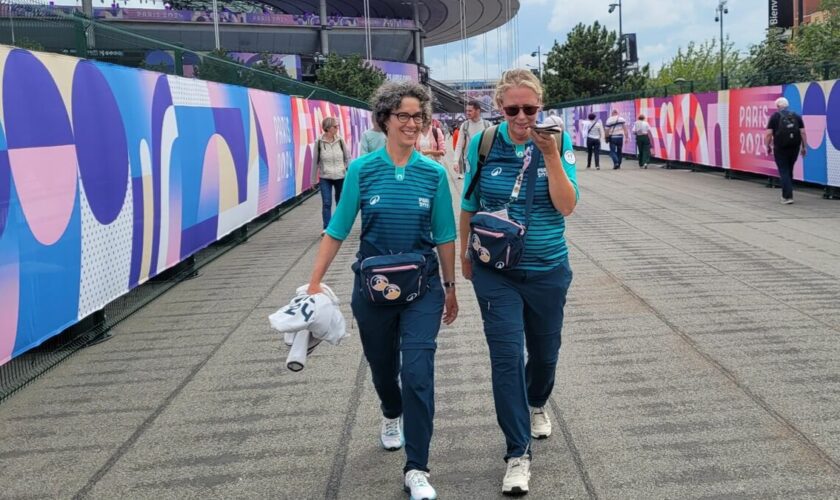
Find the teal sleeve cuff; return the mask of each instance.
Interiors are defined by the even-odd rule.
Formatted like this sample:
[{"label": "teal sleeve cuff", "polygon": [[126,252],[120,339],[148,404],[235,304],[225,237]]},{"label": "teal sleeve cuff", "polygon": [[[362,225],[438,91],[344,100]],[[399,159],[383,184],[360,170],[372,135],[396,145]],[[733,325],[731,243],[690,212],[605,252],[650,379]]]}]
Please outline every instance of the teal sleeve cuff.
[{"label": "teal sleeve cuff", "polygon": [[456,229],[452,199],[449,187],[448,176],[442,165],[439,170],[439,179],[432,208],[431,220],[432,226],[432,235],[433,241],[437,244],[441,244],[453,241],[456,237]]},{"label": "teal sleeve cuff", "polygon": [[575,160],[575,154],[571,138],[567,131],[563,133],[563,149],[564,153],[562,156],[562,163],[566,174],[575,189],[576,197],[576,201],[579,200],[580,196],[578,184],[576,176],[576,170],[575,161],[569,162],[566,156],[567,154],[571,154],[572,160]]}]

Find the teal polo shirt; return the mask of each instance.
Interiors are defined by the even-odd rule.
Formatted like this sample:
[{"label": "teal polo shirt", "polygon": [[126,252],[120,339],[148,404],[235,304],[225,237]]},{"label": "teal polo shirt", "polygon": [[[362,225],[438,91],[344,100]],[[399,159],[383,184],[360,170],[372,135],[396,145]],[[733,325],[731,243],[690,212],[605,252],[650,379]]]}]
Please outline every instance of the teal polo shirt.
[{"label": "teal polo shirt", "polygon": [[[507,121],[498,126],[497,137],[481,171],[479,180],[470,198],[463,198],[461,204],[463,210],[474,212],[482,210],[495,211],[503,208],[509,202],[516,178],[523,165],[524,152],[531,147],[532,161],[529,169],[537,167],[537,174],[534,198],[525,244],[525,250],[521,261],[514,269],[537,271],[547,271],[555,268],[568,258],[568,249],[565,237],[565,218],[552,204],[549,193],[548,179],[544,159],[538,148],[530,141],[520,145],[514,144],[510,139]],[[579,199],[579,191],[576,176],[574,153],[570,136],[563,132],[563,144],[562,165]],[[508,216],[515,221],[525,225],[526,194],[529,178],[526,172],[519,196],[515,202],[508,207]],[[468,167],[464,181],[464,197],[476,170],[481,134],[477,134],[470,142],[467,154]]]},{"label": "teal polo shirt", "polygon": [[357,215],[361,210],[360,258],[378,255],[407,252],[431,253],[435,246],[454,241],[456,237],[456,228],[447,172],[442,165],[414,151],[404,167],[395,166],[384,147],[351,161],[346,175],[339,203],[326,230],[328,235],[338,240],[345,240],[350,232]]}]

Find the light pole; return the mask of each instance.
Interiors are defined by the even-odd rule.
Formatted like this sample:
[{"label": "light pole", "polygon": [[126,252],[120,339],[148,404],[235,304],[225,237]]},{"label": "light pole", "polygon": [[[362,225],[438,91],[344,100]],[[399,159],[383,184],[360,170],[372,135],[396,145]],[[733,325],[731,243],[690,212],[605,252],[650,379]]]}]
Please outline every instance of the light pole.
[{"label": "light pole", "polygon": [[720,85],[721,89],[727,88],[724,63],[724,29],[723,27],[724,15],[728,13],[727,0],[719,0],[718,6],[716,8],[716,16],[715,21],[720,23]]},{"label": "light pole", "polygon": [[623,86],[624,80],[624,70],[623,59],[624,45],[623,34],[622,11],[622,0],[618,0],[618,3],[610,3],[608,13],[612,13],[618,7],[619,21],[619,38],[618,42],[619,50],[619,65],[620,81]]},{"label": "light pole", "polygon": [[543,71],[541,59],[541,47],[539,44],[538,47],[537,51],[531,53],[531,56],[534,57],[536,56],[538,60],[538,67],[539,79],[542,84],[543,80]]},{"label": "light pole", "polygon": [[217,0],[212,0],[213,17],[214,33],[215,43],[215,47],[216,51],[220,51],[220,46],[219,23],[219,16]]}]

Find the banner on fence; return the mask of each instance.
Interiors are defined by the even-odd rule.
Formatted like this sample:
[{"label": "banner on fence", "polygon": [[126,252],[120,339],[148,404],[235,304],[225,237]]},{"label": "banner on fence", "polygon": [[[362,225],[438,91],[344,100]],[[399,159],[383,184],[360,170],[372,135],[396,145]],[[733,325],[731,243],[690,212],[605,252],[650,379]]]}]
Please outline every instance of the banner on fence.
[{"label": "banner on fence", "polygon": [[196,80],[50,54],[0,47],[0,68],[4,74],[0,88],[0,364],[37,345],[144,282],[262,214],[311,187],[311,150],[325,116],[339,117],[344,138],[356,153],[358,139],[370,122],[368,111],[241,87]]},{"label": "banner on fence", "polygon": [[[765,141],[766,127],[770,117],[775,111],[775,100],[782,95],[790,101],[790,109],[803,116],[807,138],[807,156],[796,161],[794,179],[823,185],[840,186],[840,81],[823,81],[693,94],[683,94],[662,98],[649,98],[560,109],[577,146],[585,146],[585,128],[588,113],[594,113],[604,122],[614,108],[631,124],[640,113],[646,116],[653,135],[653,155],[659,159],[686,162],[770,176],[778,176],[774,160],[767,152]],[[635,154],[636,143],[632,140],[625,143],[623,153]]]}]

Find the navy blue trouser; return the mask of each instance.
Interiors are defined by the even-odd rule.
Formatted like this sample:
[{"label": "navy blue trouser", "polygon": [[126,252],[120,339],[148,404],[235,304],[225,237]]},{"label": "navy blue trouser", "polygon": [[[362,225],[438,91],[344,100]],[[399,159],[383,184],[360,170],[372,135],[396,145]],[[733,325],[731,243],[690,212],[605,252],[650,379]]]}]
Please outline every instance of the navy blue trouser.
[{"label": "navy blue trouser", "polygon": [[[567,292],[572,280],[572,272],[567,260],[553,270],[543,272],[525,271],[513,271],[499,272],[474,263],[472,281],[481,311],[487,343],[490,351],[493,393],[498,422],[506,438],[507,448],[505,459],[530,454],[530,407],[542,407],[547,403],[555,382],[555,372],[561,345],[561,333]],[[528,359],[526,365],[524,349],[527,345]]]},{"label": "navy blue trouser", "polygon": [[388,418],[395,418],[403,415],[406,461],[404,472],[414,469],[428,472],[429,445],[433,431],[434,403],[434,357],[436,349],[436,339],[440,328],[444,304],[444,294],[438,273],[429,278],[430,288],[420,299],[405,305],[373,305],[360,293],[360,278],[356,276],[351,303],[353,313],[359,328],[364,354],[370,366],[374,386],[380,400],[383,415]]},{"label": "navy blue trouser", "polygon": [[799,147],[790,149],[774,149],[774,159],[778,169],[782,190],[782,197],[786,199],[793,199],[793,175],[794,167],[799,155]]},{"label": "navy blue trouser", "polygon": [[620,167],[621,163],[622,163],[623,145],[624,140],[623,136],[611,136],[608,138],[609,148],[609,154],[612,160],[615,167]]},{"label": "navy blue trouser", "polygon": [[323,229],[326,229],[331,219],[332,207],[332,200],[333,188],[336,206],[340,200],[344,179],[327,179],[321,178],[319,181],[320,190],[322,199],[322,215]]}]

